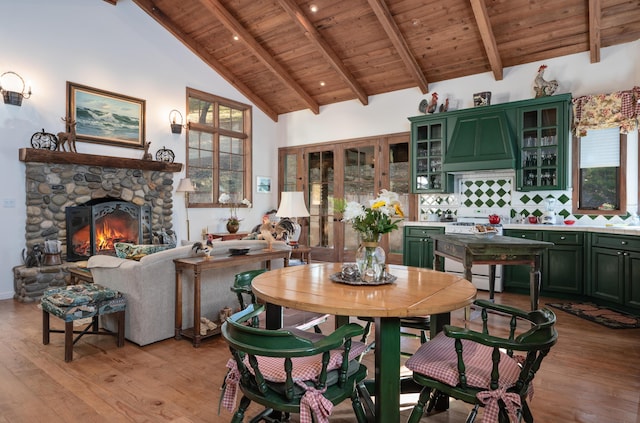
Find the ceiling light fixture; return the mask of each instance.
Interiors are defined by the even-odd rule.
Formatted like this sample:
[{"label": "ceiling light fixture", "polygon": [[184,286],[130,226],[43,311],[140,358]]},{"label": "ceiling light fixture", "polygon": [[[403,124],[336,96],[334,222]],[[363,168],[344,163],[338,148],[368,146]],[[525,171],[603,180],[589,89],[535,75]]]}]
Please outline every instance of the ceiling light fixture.
[{"label": "ceiling light fixture", "polygon": [[233,38],[234,41],[239,41],[239,39],[240,39],[238,35],[234,35]]},{"label": "ceiling light fixture", "polygon": [[326,84],[324,81],[320,81],[320,86],[324,87]]},{"label": "ceiling light fixture", "polygon": [[318,10],[318,6],[315,4],[311,4],[309,7],[309,8],[312,13],[316,13]]}]

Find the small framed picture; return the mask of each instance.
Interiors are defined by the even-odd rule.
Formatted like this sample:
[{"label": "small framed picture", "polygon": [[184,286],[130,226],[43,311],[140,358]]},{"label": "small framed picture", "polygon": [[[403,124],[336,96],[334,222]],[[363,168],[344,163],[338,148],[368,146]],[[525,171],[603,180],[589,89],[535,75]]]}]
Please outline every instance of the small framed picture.
[{"label": "small framed picture", "polygon": [[257,184],[257,192],[260,193],[271,193],[271,178],[267,177],[258,176],[256,184]]}]

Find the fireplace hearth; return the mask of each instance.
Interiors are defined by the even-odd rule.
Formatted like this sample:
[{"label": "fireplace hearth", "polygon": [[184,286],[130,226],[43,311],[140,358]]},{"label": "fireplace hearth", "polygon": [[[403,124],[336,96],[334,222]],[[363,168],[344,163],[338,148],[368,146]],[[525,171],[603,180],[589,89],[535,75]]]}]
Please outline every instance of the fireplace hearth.
[{"label": "fireplace hearth", "polygon": [[149,206],[139,206],[130,202],[107,199],[96,200],[79,206],[65,208],[67,231],[67,261],[73,261],[86,260],[93,255],[101,254],[106,255],[115,255],[115,242],[126,242],[138,244],[151,242],[151,214]]}]

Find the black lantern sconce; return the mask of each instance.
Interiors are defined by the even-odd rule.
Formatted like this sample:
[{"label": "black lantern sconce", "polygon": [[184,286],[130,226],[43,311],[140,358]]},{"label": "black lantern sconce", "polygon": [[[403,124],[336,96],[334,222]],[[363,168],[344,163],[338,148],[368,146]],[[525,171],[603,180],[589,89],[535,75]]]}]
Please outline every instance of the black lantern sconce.
[{"label": "black lantern sconce", "polygon": [[171,127],[171,132],[174,134],[181,134],[183,126],[183,116],[178,110],[174,109],[170,111],[169,118],[170,123]]},{"label": "black lantern sconce", "polygon": [[[31,87],[26,87],[25,83],[22,77],[16,73],[11,71],[3,73],[0,77],[0,91],[3,95],[4,103],[17,106],[21,106],[23,98],[28,99],[31,95]],[[5,87],[7,86],[4,81],[11,75],[18,78],[22,86],[21,92],[7,90]],[[27,88],[27,92],[25,94],[25,87]]]}]

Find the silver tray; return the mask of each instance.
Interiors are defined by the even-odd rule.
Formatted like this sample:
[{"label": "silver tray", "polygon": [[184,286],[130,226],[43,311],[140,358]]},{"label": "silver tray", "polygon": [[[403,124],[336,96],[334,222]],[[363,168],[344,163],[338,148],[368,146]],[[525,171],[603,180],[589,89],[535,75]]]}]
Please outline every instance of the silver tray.
[{"label": "silver tray", "polygon": [[346,280],[342,278],[342,272],[338,272],[330,275],[330,280],[334,282],[342,283],[350,285],[364,285],[375,286],[379,285],[390,284],[394,282],[397,278],[397,277],[388,273],[385,273],[385,277],[380,281],[372,282],[367,282],[363,281],[359,278],[352,280]]}]

